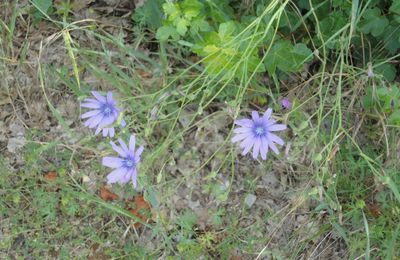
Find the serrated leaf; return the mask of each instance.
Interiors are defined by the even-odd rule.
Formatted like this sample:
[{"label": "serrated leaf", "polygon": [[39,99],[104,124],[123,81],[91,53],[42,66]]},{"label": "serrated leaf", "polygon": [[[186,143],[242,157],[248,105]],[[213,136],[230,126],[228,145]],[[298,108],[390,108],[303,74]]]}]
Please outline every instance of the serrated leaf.
[{"label": "serrated leaf", "polygon": [[186,33],[188,29],[189,21],[187,19],[183,18],[178,18],[175,20],[176,30],[181,36],[184,36]]},{"label": "serrated leaf", "polygon": [[159,28],[158,29],[156,34],[156,38],[161,41],[165,41],[169,39],[170,37],[175,40],[179,39],[179,35],[174,27],[168,26],[163,26]]},{"label": "serrated leaf", "polygon": [[212,28],[211,27],[206,20],[202,19],[195,19],[191,21],[190,26],[190,31],[193,33],[198,33],[199,31],[204,32],[211,31]]},{"label": "serrated leaf", "polygon": [[167,16],[169,21],[173,21],[178,18],[181,14],[181,12],[177,4],[175,4],[171,2],[166,2],[168,3],[163,4],[163,7],[162,5],[164,11]]},{"label": "serrated leaf", "polygon": [[378,8],[373,8],[366,10],[364,14],[363,15],[363,19],[360,23],[360,28],[359,30],[365,34],[370,33],[375,37],[376,37],[382,34],[385,30],[384,28],[388,26],[389,25],[389,21],[386,17],[381,15],[381,10]]},{"label": "serrated leaf", "polygon": [[135,21],[144,23],[154,29],[156,29],[162,26],[163,17],[164,15],[162,10],[162,6],[163,0],[148,0],[144,2],[143,6],[137,8],[134,13],[133,11],[132,17]]},{"label": "serrated leaf", "polygon": [[203,4],[196,0],[185,0],[181,5],[182,11],[183,9],[184,16],[190,20],[190,19],[195,17],[199,15],[203,6]]},{"label": "serrated leaf", "polygon": [[230,40],[230,36],[232,36],[236,30],[237,27],[233,21],[228,21],[228,22],[220,24],[218,33],[221,40],[221,42],[225,42],[226,40]]},{"label": "serrated leaf", "polygon": [[389,9],[390,12],[396,14],[400,15],[400,1],[396,0],[393,0],[391,7]]}]

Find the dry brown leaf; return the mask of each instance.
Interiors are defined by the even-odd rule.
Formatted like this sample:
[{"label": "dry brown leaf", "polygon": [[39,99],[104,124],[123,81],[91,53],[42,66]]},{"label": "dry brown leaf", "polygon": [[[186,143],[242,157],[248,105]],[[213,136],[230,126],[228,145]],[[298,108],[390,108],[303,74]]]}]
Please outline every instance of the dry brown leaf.
[{"label": "dry brown leaf", "polygon": [[368,213],[375,218],[379,217],[381,214],[380,205],[376,203],[370,203],[372,204],[367,204]]},{"label": "dry brown leaf", "polygon": [[44,175],[44,179],[47,181],[54,181],[56,180],[58,176],[57,172],[53,171],[51,171],[45,174]]},{"label": "dry brown leaf", "polygon": [[103,200],[107,201],[111,201],[119,199],[119,196],[116,194],[112,192],[104,186],[100,188],[100,196]]},{"label": "dry brown leaf", "polygon": [[[139,195],[134,198],[134,204],[133,201],[128,201],[127,210],[130,212],[145,223],[151,220],[152,213],[151,212],[151,208],[150,204],[146,201],[145,201],[143,196]],[[131,224],[136,228],[140,227],[143,224],[139,222],[134,222],[136,223]],[[134,208],[131,208],[130,205],[134,205]]]}]

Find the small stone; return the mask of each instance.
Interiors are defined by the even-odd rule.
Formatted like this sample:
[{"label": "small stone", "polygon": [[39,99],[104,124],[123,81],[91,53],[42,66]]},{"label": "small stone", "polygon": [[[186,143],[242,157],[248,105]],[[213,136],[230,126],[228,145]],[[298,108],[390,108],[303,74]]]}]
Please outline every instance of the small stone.
[{"label": "small stone", "polygon": [[7,147],[8,151],[12,153],[16,153],[18,149],[22,148],[25,144],[25,138],[22,136],[17,136],[19,137],[10,138],[8,142]]},{"label": "small stone", "polygon": [[248,194],[245,199],[245,204],[249,207],[251,207],[255,202],[257,198],[256,195],[252,194]]}]

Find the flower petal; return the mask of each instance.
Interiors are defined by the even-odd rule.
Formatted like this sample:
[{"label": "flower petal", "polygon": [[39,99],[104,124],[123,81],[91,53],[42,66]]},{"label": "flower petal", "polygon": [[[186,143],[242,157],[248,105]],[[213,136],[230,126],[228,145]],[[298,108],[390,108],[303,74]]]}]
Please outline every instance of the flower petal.
[{"label": "flower petal", "polygon": [[89,128],[93,128],[97,126],[102,120],[103,119],[103,115],[101,114],[96,115],[95,117],[91,117],[93,118],[93,121],[89,124]]},{"label": "flower petal", "polygon": [[89,98],[85,98],[83,101],[90,103],[97,103],[101,105],[101,104],[97,99]]},{"label": "flower petal", "polygon": [[275,124],[273,125],[272,125],[268,127],[268,131],[281,131],[286,129],[287,127],[286,125],[282,124]]},{"label": "flower petal", "polygon": [[260,152],[262,160],[266,160],[268,151],[268,142],[266,138],[264,137],[260,139],[262,140],[261,141]]},{"label": "flower petal", "polygon": [[251,127],[255,124],[254,123],[252,120],[248,119],[242,119],[238,120],[235,120],[234,123],[240,126],[245,127]]},{"label": "flower petal", "polygon": [[122,139],[118,138],[118,140],[122,149],[123,149],[126,154],[129,154],[129,150],[126,144]]},{"label": "flower petal", "polygon": [[101,120],[102,120],[103,116],[100,114],[97,115],[88,119],[84,124],[86,126],[90,128],[92,128],[96,127]]},{"label": "flower petal", "polygon": [[109,135],[110,137],[114,137],[115,135],[115,130],[112,126],[110,129],[109,127]]},{"label": "flower petal", "polygon": [[260,138],[257,138],[254,142],[253,150],[253,154],[252,155],[254,159],[257,159],[258,155],[260,150],[261,142]]},{"label": "flower petal", "polygon": [[107,183],[110,184],[123,181],[124,176],[127,172],[127,169],[122,167],[114,170],[109,174],[107,176]]},{"label": "flower petal", "polygon": [[98,135],[101,131],[102,129],[99,127],[98,126],[95,132],[95,135]]},{"label": "flower petal", "polygon": [[81,107],[90,108],[97,109],[101,107],[101,104],[99,103],[89,102],[87,103],[83,103],[82,102]]},{"label": "flower petal", "polygon": [[270,140],[280,145],[284,145],[284,141],[281,138],[274,134],[270,133],[268,133],[267,136],[268,140]]},{"label": "flower petal", "polygon": [[113,92],[109,91],[107,93],[107,98],[106,98],[108,103],[114,104],[115,102],[112,97],[112,93]]},{"label": "flower petal", "polygon": [[91,92],[95,98],[99,101],[103,103],[107,103],[105,102],[107,101],[105,97],[100,94],[100,93],[96,91],[93,91]]},{"label": "flower petal", "polygon": [[241,133],[243,134],[239,134],[235,135],[231,140],[233,144],[234,143],[242,140],[248,137],[250,134],[246,133]]},{"label": "flower petal", "polygon": [[108,116],[107,118],[105,115],[99,124],[99,127],[102,128],[107,127],[105,126],[110,126],[113,122],[114,124],[115,118],[112,116]]},{"label": "flower petal", "polygon": [[123,163],[123,159],[122,159],[118,157],[113,157],[105,156],[107,157],[103,157],[102,161],[102,165],[106,166],[107,167],[114,168],[118,168],[122,167]]},{"label": "flower petal", "polygon": [[132,183],[135,189],[137,186],[137,171],[138,170],[134,169],[131,175],[131,176]]},{"label": "flower petal", "polygon": [[118,146],[113,142],[111,141],[110,143],[114,151],[116,151],[120,156],[125,158],[125,156],[126,158],[128,154],[123,149]]},{"label": "flower petal", "polygon": [[267,138],[268,144],[271,149],[274,153],[278,155],[279,153],[279,151],[275,144],[274,145],[273,141]]},{"label": "flower petal", "polygon": [[133,169],[129,169],[131,170],[127,170],[126,174],[121,178],[119,183],[126,183],[130,181],[131,180],[131,176],[133,172]]},{"label": "flower petal", "polygon": [[138,160],[139,162],[140,158],[140,157],[144,149],[144,146],[140,146],[136,151],[135,156]]},{"label": "flower petal", "polygon": [[241,127],[234,129],[234,131],[232,132],[237,133],[250,133],[252,130],[252,128],[248,127]]},{"label": "flower petal", "polygon": [[258,121],[259,119],[259,115],[257,111],[252,111],[252,117],[253,121]]},{"label": "flower petal", "polygon": [[126,126],[126,123],[124,119],[122,119],[120,123],[121,126],[124,127]]},{"label": "flower petal", "polygon": [[104,138],[105,137],[107,136],[109,132],[109,128],[103,128],[102,134]]},{"label": "flower petal", "polygon": [[270,108],[268,108],[264,114],[262,118],[262,119],[264,122],[268,121],[271,116],[272,112],[272,109]]},{"label": "flower petal", "polygon": [[255,139],[254,137],[250,136],[246,138],[240,145],[241,148],[245,148],[244,149],[242,153],[242,155],[246,155],[251,149],[254,143]]},{"label": "flower petal", "polygon": [[133,135],[130,136],[129,145],[129,151],[130,149],[133,153],[135,149],[135,136]]},{"label": "flower petal", "polygon": [[95,116],[96,115],[100,113],[102,111],[98,110],[93,110],[89,111],[81,115],[81,117],[82,119]]}]

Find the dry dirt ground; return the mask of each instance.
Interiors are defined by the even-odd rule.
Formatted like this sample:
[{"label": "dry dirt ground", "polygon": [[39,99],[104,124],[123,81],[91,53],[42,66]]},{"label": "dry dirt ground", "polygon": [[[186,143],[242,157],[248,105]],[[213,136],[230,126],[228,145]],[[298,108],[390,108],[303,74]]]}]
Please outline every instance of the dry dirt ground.
[{"label": "dry dirt ground", "polygon": [[[171,187],[160,186],[158,193],[165,194],[156,210],[155,222],[161,218],[169,218],[172,224],[177,215],[189,209],[197,216],[196,228],[200,234],[211,230],[223,237],[229,235],[224,227],[231,225],[234,220],[239,223],[235,226],[248,232],[247,236],[253,237],[253,241],[264,241],[256,245],[257,251],[274,251],[284,255],[290,252],[289,249],[307,241],[303,251],[298,254],[299,259],[346,259],[346,248],[338,235],[331,232],[318,233],[319,228],[325,221],[325,214],[316,215],[309,210],[313,208],[306,199],[304,191],[312,188],[314,184],[308,181],[307,176],[295,174],[284,162],[276,161],[272,171],[255,162],[240,161],[236,167],[237,173],[232,177],[230,170],[220,170],[218,175],[214,176],[210,173],[217,170],[220,163],[217,157],[204,169],[197,174],[192,174],[211,154],[225,138],[227,118],[216,116],[214,121],[187,134],[185,138],[186,142],[174,151],[175,164],[166,166],[166,170],[174,179],[182,179],[171,193]],[[40,70],[46,66],[71,68],[71,61],[66,50],[64,41],[59,29],[52,22],[42,21],[33,25],[27,8],[26,13],[22,12],[18,16],[12,40],[8,42],[3,38],[0,56],[0,149],[4,165],[8,171],[19,174],[25,163],[24,156],[28,142],[47,144],[56,140],[60,146],[77,151],[81,157],[79,167],[71,165],[70,169],[86,170],[90,185],[85,186],[88,192],[98,196],[97,183],[104,183],[104,177],[96,172],[86,169],[101,153],[102,147],[85,148],[80,146],[80,140],[93,134],[83,127],[79,117],[79,101],[63,83],[49,75],[40,80]],[[130,15],[135,6],[127,1],[100,1],[88,0],[74,13],[76,21],[84,19],[97,19],[109,33],[121,33],[120,28],[132,26]],[[141,244],[150,250],[159,247],[159,239],[150,239],[151,230],[141,226],[138,230],[141,238],[126,239],[126,243],[136,243]],[[100,48],[101,42],[81,32],[71,32],[71,38],[82,48]],[[84,83],[103,90],[114,89],[83,69],[79,75]],[[243,250],[232,250],[231,259],[255,259],[254,251],[251,255]],[[12,18],[12,9],[1,8],[0,14],[2,22],[9,23]],[[64,123],[74,134],[72,139],[49,106],[50,103],[64,120]],[[12,257],[18,256],[18,237],[14,237],[15,247],[4,253]],[[131,31],[122,30],[126,36],[126,46],[145,49],[147,46],[135,46],[129,42]],[[7,219],[2,218],[0,238],[7,236]],[[61,158],[48,157],[43,159],[50,165],[58,165]],[[214,212],[221,212],[222,218],[217,226],[212,217]],[[91,257],[100,255],[97,249],[92,248]],[[28,3],[20,0],[18,5],[23,9]],[[43,173],[51,170],[43,164]],[[174,229],[177,225],[169,225],[166,229]],[[224,197],[228,188],[230,192],[228,197]],[[55,255],[46,255],[46,258],[58,257]],[[91,8],[87,8],[87,3],[92,3]],[[75,257],[80,257],[79,252],[75,252]],[[117,187],[113,191],[121,194]],[[34,136],[32,132],[42,133]],[[121,228],[120,233],[126,232]]]}]

